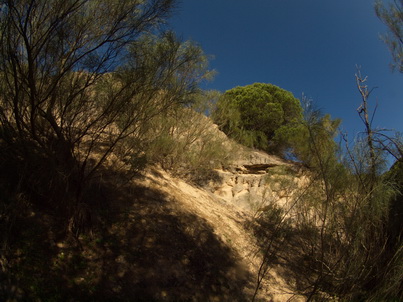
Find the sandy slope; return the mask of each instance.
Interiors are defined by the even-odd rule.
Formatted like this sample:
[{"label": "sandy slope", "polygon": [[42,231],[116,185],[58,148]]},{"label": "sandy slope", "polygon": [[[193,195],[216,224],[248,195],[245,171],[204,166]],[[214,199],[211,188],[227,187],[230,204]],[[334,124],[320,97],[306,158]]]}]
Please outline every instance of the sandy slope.
[{"label": "sandy slope", "polygon": [[[251,218],[251,214],[229,203],[213,194],[207,190],[190,184],[178,178],[173,177],[167,173],[161,170],[154,170],[148,173],[142,181],[140,185],[158,190],[162,192],[183,211],[189,212],[206,221],[223,244],[229,247],[233,252],[237,261],[241,267],[245,268],[248,274],[244,274],[240,277],[247,279],[242,290],[248,298],[252,297],[256,284],[256,278],[261,260],[261,256],[256,245],[255,239],[246,227]],[[275,269],[270,269],[270,281],[265,282],[259,292],[259,300],[264,301],[302,301],[302,298],[290,294],[292,290],[277,273]]]}]

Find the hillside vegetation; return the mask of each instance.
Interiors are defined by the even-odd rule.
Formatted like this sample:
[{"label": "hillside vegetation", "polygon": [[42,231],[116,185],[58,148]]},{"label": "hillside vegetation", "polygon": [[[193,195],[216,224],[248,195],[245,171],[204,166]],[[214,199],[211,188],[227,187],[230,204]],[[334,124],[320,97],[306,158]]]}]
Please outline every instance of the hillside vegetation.
[{"label": "hillside vegetation", "polygon": [[[212,77],[207,58],[199,46],[192,42],[181,40],[162,26],[175,6],[172,0],[139,1],[24,0],[2,2],[0,13],[0,198],[0,301],[82,301],[91,300],[160,301],[373,301],[403,299],[402,198],[402,148],[400,137],[372,129],[368,111],[369,91],[364,77],[357,71],[357,87],[362,97],[359,115],[363,122],[364,132],[353,145],[338,129],[341,121],[319,111],[306,99],[298,100],[291,93],[271,84],[257,83],[225,92],[203,91],[199,85]],[[344,142],[342,146],[334,141],[338,134]],[[387,166],[388,155],[394,159],[392,167]]]}]

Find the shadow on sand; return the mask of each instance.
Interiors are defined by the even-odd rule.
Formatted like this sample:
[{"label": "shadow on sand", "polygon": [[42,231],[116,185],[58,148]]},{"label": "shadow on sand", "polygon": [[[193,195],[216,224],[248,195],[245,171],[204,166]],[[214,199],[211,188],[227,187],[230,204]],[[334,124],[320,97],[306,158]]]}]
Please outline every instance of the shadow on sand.
[{"label": "shadow on sand", "polygon": [[215,235],[214,231],[206,221],[179,207],[177,203],[158,191],[139,186],[128,185],[116,188],[115,181],[95,186],[88,195],[95,202],[89,203],[97,219],[92,236],[86,235],[81,237],[83,251],[65,241],[55,239],[53,220],[40,213],[21,220],[14,242],[9,247],[6,275],[3,274],[4,285],[0,290],[0,298],[9,299],[39,299],[45,301],[163,301],[246,301],[249,297],[245,297],[244,288],[250,275],[230,249]]}]

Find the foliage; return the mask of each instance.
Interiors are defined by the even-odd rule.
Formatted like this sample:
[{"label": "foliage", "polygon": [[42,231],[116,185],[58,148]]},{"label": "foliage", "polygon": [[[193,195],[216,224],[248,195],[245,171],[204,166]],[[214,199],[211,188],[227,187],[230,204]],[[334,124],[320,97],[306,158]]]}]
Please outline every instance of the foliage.
[{"label": "foliage", "polygon": [[145,148],[148,160],[160,163],[163,168],[171,171],[175,174],[187,177],[200,184],[212,177],[211,170],[220,167],[229,161],[235,154],[233,143],[226,139],[224,135],[215,128],[213,123],[203,113],[211,110],[212,100],[216,99],[219,95],[216,91],[206,91],[195,96],[191,106],[185,107],[181,106],[177,106],[152,120],[147,134],[149,140]]},{"label": "foliage", "polygon": [[[182,42],[169,32],[162,32],[162,26],[173,7],[174,1],[168,0],[124,1],[74,0],[1,1],[0,23],[0,188],[4,189],[0,195],[1,273],[9,274],[12,270],[6,265],[21,242],[16,242],[29,236],[19,236],[23,228],[31,228],[29,221],[38,224],[39,219],[30,219],[31,216],[46,215],[47,219],[43,223],[50,229],[43,236],[72,236],[76,239],[96,221],[95,216],[105,208],[99,197],[100,185],[108,167],[118,170],[117,163],[136,170],[142,167],[146,160],[144,152],[149,138],[151,121],[175,109],[190,105],[199,93],[198,83],[210,75],[207,69],[207,59],[198,45],[190,42]],[[116,184],[123,177],[121,171],[117,171]],[[19,267],[14,267],[18,273],[12,275],[18,279]]]},{"label": "foliage", "polygon": [[384,41],[388,46],[393,58],[395,64],[393,66],[403,73],[403,0],[396,0],[392,3],[388,3],[388,5],[384,5],[381,1],[377,0],[375,7],[376,15],[385,23],[389,30],[389,34],[383,36]]},{"label": "foliage", "polygon": [[298,100],[289,92],[271,84],[257,83],[242,87],[236,87],[225,92],[218,102],[217,107],[212,116],[214,120],[219,126],[222,131],[239,142],[247,146],[267,150],[272,150],[280,147],[274,145],[273,140],[278,130],[283,128],[283,132],[296,123],[300,122],[302,118],[302,109]]},{"label": "foliage", "polygon": [[[160,27],[173,7],[173,0],[127,1],[66,0],[36,1],[17,1],[3,1],[1,6],[0,95],[0,300],[25,299],[59,301],[72,294],[84,300],[103,299],[106,292],[121,299],[115,291],[121,284],[122,276],[116,270],[116,263],[110,253],[121,256],[120,250],[129,250],[130,257],[140,253],[139,263],[149,269],[150,262],[155,263],[155,250],[139,252],[138,246],[142,246],[144,235],[136,245],[120,246],[116,241],[131,242],[146,226],[155,231],[155,215],[144,225],[144,207],[135,212],[137,224],[128,234],[124,228],[120,237],[109,234],[110,222],[124,207],[119,200],[133,204],[133,186],[124,194],[120,190],[127,181],[126,173],[139,170],[148,162],[158,162],[181,175],[185,174],[200,183],[213,176],[208,171],[224,162],[231,155],[230,147],[222,144],[223,136],[203,114],[215,94],[202,92],[197,85],[212,75],[207,69],[207,58],[197,44],[190,42],[181,42],[172,32],[161,32]],[[133,287],[133,279],[127,275],[127,289],[119,295],[147,299],[143,291],[143,280]],[[105,252],[105,258],[89,256],[78,249],[94,243],[93,253]],[[173,233],[178,234],[178,225],[189,225],[189,221],[181,223],[168,221],[163,226],[173,226]],[[166,244],[176,253],[178,245],[167,232]],[[97,234],[99,241],[91,241],[83,232],[90,229]],[[168,209],[162,209],[158,223],[170,217]],[[201,257],[195,257],[197,261],[189,260],[198,273]],[[180,243],[186,251],[193,242],[190,238]],[[95,257],[99,261],[98,270],[90,269]],[[149,187],[142,203],[149,204]],[[172,278],[169,274],[161,283],[168,284]],[[203,282],[205,275],[201,274],[201,281],[194,283],[196,287]],[[154,199],[165,204],[163,195]],[[150,205],[150,212],[161,207]],[[104,264],[110,260],[109,268],[107,272]],[[143,263],[143,258],[150,258],[149,262]],[[110,289],[103,288],[105,283],[110,285]],[[202,295],[206,295],[204,286]]]},{"label": "foliage", "polygon": [[304,97],[305,109],[304,113],[298,99],[294,98],[292,94],[280,88],[270,84],[255,83],[244,87],[237,87],[225,92],[218,102],[215,110],[212,115],[214,120],[225,133],[239,142],[245,145],[258,148],[290,158],[299,160],[308,166],[313,167],[318,165],[312,154],[313,145],[317,146],[316,152],[325,152],[330,159],[335,160],[337,149],[334,139],[340,122],[338,119],[333,120],[329,115],[321,116],[320,112],[313,110],[312,105]]},{"label": "foliage", "polygon": [[[278,263],[281,254],[282,263],[287,269],[287,276],[296,282],[297,293],[307,296],[308,301],[335,299],[346,301],[400,301],[403,297],[403,281],[402,274],[403,262],[401,212],[401,163],[400,159],[388,173],[382,173],[382,168],[386,154],[385,144],[377,139],[377,133],[373,131],[365,118],[363,120],[366,130],[358,139],[352,148],[347,143],[343,156],[344,160],[338,159],[334,150],[334,142],[318,139],[325,137],[320,132],[327,129],[333,131],[335,124],[328,117],[315,114],[316,118],[307,119],[308,134],[310,161],[314,165],[301,178],[300,188],[293,193],[292,202],[288,203],[270,231],[263,232],[258,229],[257,233],[262,244],[263,260],[258,278],[260,283],[266,271]],[[258,225],[265,226],[269,224],[265,219],[274,215],[266,213],[259,216]],[[278,233],[290,234],[286,241],[277,238]],[[357,81],[357,87],[362,90],[362,81]],[[263,209],[278,215],[277,211],[270,209]],[[285,223],[290,218],[292,223]],[[368,98],[362,98],[365,103]]]},{"label": "foliage", "polygon": [[[129,147],[134,154],[140,154],[141,141],[148,121],[173,106],[190,102],[188,97],[196,92],[198,83],[206,73],[206,58],[198,46],[188,42],[183,43],[169,33],[151,35],[165,19],[173,5],[172,1],[165,0],[151,1],[54,1],[5,1],[1,11],[1,97],[0,118],[3,131],[2,144],[11,151],[6,161],[13,161],[24,190],[48,206],[71,214],[82,200],[86,185],[114,152]],[[131,136],[130,147],[125,140]],[[133,159],[132,163],[140,162]]]},{"label": "foliage", "polygon": [[328,160],[337,161],[336,157],[338,149],[334,139],[341,121],[338,119],[332,120],[329,114],[323,115],[319,111],[311,109],[307,107],[304,113],[304,121],[297,124],[279,128],[273,140],[280,145],[285,145],[290,147],[284,150],[293,158],[296,158],[307,166],[313,169],[318,167],[320,163],[317,160],[315,153],[321,153]]},{"label": "foliage", "polygon": [[[402,298],[402,270],[401,225],[394,217],[398,213],[395,198],[395,188],[389,177],[379,175],[375,178],[368,178],[366,172],[347,169],[337,162],[327,160],[326,156],[320,153],[312,152],[316,162],[321,163],[317,168],[309,171],[307,181],[302,183],[292,196],[292,201],[285,205],[279,218],[273,220],[272,216],[279,213],[270,208],[262,209],[264,213],[259,216],[256,233],[261,243],[264,260],[262,264],[262,274],[277,264],[282,264],[286,271],[285,276],[291,282],[295,280],[297,289],[296,293],[307,297],[309,301],[326,300],[335,297],[344,301],[353,301],[357,300],[374,301],[398,300]],[[288,234],[287,240],[278,238],[278,234]],[[364,159],[369,162],[369,156]],[[372,180],[371,186],[367,181]],[[358,158],[352,159],[357,162]]]}]

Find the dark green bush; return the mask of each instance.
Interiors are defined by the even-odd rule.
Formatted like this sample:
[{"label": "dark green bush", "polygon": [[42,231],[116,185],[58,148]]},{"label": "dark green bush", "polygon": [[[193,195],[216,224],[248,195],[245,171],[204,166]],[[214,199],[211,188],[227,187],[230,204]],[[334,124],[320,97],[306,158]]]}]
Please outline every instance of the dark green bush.
[{"label": "dark green bush", "polygon": [[302,108],[298,99],[295,98],[292,93],[271,84],[256,83],[248,86],[234,88],[226,91],[218,101],[217,106],[212,115],[213,119],[219,126],[222,131],[239,142],[247,146],[269,151],[281,150],[288,145],[287,139],[274,141],[276,134],[279,130],[284,131],[302,121]]}]

